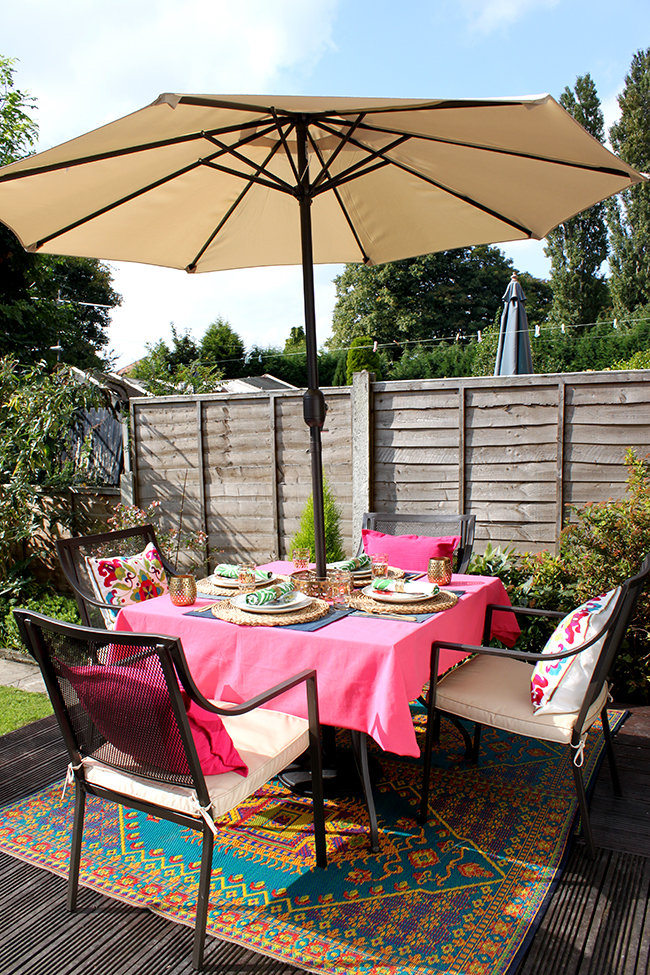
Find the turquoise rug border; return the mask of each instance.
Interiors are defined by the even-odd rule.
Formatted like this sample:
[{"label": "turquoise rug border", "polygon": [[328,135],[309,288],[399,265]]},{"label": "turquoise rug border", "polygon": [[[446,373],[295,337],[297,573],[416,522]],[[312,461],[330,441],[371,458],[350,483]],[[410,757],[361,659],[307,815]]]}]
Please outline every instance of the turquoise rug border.
[{"label": "turquoise rug border", "polygon": [[[386,964],[381,957],[374,956],[362,947],[344,944],[340,940],[331,943],[330,951],[321,952],[318,958],[314,957],[314,944],[320,940],[323,948],[327,950],[327,936],[320,938],[313,927],[304,929],[305,955],[297,955],[293,945],[300,947],[300,938],[295,936],[299,928],[299,912],[294,905],[287,922],[277,917],[278,942],[293,942],[288,948],[273,949],[272,944],[261,944],[245,930],[248,921],[244,920],[244,932],[240,932],[237,924],[232,922],[237,910],[219,909],[218,920],[230,914],[231,922],[228,932],[210,924],[207,932],[224,941],[228,941],[285,963],[326,975],[366,975],[370,972],[380,975],[446,975],[452,972],[456,975],[483,970],[477,966],[469,948],[468,963],[463,962],[461,967],[442,967],[436,962],[427,964],[424,958],[420,963],[410,964],[406,957],[401,963]],[[556,852],[559,856],[562,844],[561,858],[548,881],[547,887],[534,913],[527,920],[527,928],[520,943],[511,947],[513,953],[506,965],[484,970],[507,975],[518,967],[536,932],[563,873],[569,853],[577,815],[577,803],[572,803],[576,808],[576,815],[564,819],[557,838]],[[189,925],[193,924],[193,906],[186,911],[186,917],[180,916],[177,905],[174,911],[152,906],[151,896],[138,897],[134,892],[129,896],[121,896],[112,888],[95,877],[91,879],[84,878],[83,884],[103,894],[140,907],[146,907],[172,921]],[[69,847],[60,858],[62,866],[42,862],[31,849],[18,851],[8,848],[4,839],[0,838],[0,848],[11,855],[66,878]],[[592,789],[605,754],[602,736],[594,736],[592,745],[588,749],[584,772],[588,790]],[[51,786],[17,803],[13,803],[0,809],[0,837],[3,833],[2,822],[8,812],[25,806],[28,801],[52,794],[53,790]],[[353,831],[356,835],[357,854],[352,850],[352,865],[357,861],[359,846],[367,845],[367,831],[366,818],[362,812]],[[611,712],[612,732],[616,734],[630,713],[625,711]],[[456,772],[465,775],[471,767],[447,762],[451,778]],[[403,763],[418,767],[417,760],[399,759],[395,756],[385,755],[385,761]],[[434,757],[433,772],[443,776],[446,770],[434,767],[437,759],[445,765],[444,757],[439,754]],[[416,880],[411,879],[413,898],[417,898],[422,889]],[[264,921],[268,928],[271,911],[264,912]],[[336,892],[336,876],[332,876],[330,886]],[[555,764],[556,771],[561,771],[563,762]],[[509,862],[504,849],[504,865]],[[309,915],[311,908],[305,908],[304,915]],[[139,883],[146,888],[146,878]],[[469,849],[472,844],[463,838]],[[483,855],[488,856],[477,847],[477,851]],[[391,825],[386,831],[395,830]],[[324,963],[331,957],[331,964]],[[488,913],[494,909],[491,903]],[[216,857],[220,853],[217,846]],[[498,855],[492,852],[492,858]],[[268,940],[268,931],[264,935]],[[378,803],[381,808],[381,798]]]}]

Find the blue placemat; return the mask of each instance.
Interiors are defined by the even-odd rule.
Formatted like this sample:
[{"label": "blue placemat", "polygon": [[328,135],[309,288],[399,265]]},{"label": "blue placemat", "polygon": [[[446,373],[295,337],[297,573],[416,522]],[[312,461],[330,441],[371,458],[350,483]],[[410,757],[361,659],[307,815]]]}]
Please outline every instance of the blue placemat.
[{"label": "blue placemat", "polygon": [[[353,611],[347,608],[339,609],[330,608],[327,615],[316,620],[303,623],[289,624],[282,627],[284,629],[295,630],[312,631],[317,630],[334,622],[348,615]],[[190,610],[182,615],[188,615],[195,616],[206,619],[218,619],[211,613],[211,605],[197,610]],[[216,603],[221,600],[215,600]]]}]

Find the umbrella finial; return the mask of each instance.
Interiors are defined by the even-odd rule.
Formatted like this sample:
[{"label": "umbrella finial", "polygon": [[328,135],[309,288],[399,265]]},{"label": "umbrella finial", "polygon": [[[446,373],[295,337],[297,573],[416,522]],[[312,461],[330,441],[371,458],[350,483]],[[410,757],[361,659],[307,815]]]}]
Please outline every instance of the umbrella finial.
[{"label": "umbrella finial", "polygon": [[512,281],[519,281],[518,276],[516,271],[513,271],[511,278]]}]

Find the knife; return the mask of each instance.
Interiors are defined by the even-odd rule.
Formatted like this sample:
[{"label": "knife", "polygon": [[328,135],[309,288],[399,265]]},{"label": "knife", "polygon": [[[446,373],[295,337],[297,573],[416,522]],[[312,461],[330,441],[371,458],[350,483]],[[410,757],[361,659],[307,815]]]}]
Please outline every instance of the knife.
[{"label": "knife", "polygon": [[358,611],[359,615],[373,618],[397,620],[398,621],[410,621],[417,622],[418,617],[413,615],[399,614],[377,613],[373,613],[361,611]]}]

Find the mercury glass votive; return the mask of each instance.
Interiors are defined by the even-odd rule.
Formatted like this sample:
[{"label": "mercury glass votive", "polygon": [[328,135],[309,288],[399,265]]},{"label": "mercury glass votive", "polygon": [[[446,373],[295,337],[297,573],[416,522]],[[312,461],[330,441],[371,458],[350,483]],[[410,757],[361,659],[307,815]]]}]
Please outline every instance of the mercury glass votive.
[{"label": "mercury glass votive", "polygon": [[195,602],[197,594],[197,586],[195,576],[187,574],[170,577],[169,582],[169,593],[171,601],[174,605],[181,606],[186,606],[191,605]]},{"label": "mercury glass votive", "polygon": [[447,557],[429,559],[427,575],[428,582],[442,586],[446,586],[451,582],[452,574],[452,568],[451,559]]}]

